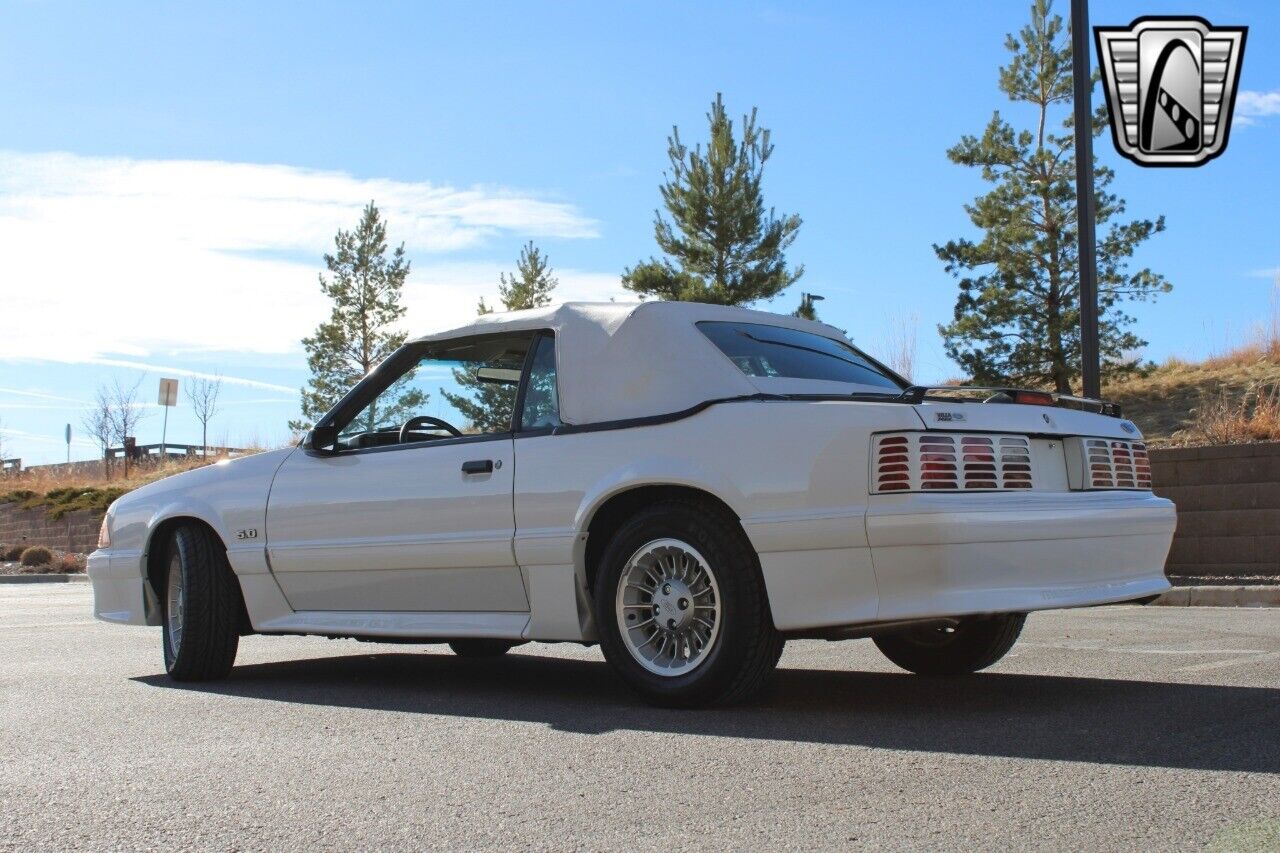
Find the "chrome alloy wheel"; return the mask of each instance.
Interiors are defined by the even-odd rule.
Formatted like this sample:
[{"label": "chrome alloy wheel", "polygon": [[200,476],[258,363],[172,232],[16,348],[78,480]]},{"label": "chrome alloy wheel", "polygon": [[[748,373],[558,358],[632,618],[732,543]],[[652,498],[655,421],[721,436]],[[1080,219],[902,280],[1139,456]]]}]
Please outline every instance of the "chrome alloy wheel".
[{"label": "chrome alloy wheel", "polygon": [[620,576],[616,598],[616,616],[623,641],[631,655],[647,670],[660,676],[680,676],[692,671],[707,658],[719,634],[721,622],[721,598],[717,581],[706,560],[690,545],[675,539],[659,539],[645,544],[630,557]]},{"label": "chrome alloy wheel", "polygon": [[168,572],[166,604],[166,616],[170,649],[170,654],[176,657],[181,647],[184,619],[185,591],[181,561],[176,551],[171,557]]}]

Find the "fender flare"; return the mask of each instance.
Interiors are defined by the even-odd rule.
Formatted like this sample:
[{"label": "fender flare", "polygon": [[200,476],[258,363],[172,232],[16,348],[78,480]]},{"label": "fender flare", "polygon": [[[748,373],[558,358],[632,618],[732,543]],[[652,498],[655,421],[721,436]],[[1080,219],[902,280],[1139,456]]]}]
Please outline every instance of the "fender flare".
[{"label": "fender flare", "polygon": [[741,520],[746,502],[745,496],[729,478],[688,457],[674,456],[664,456],[647,459],[609,472],[587,488],[576,512],[573,527],[575,535],[573,549],[574,571],[580,584],[585,588],[587,583],[586,553],[589,527],[600,509],[614,498],[627,492],[646,487],[677,487],[705,493],[721,501]]}]

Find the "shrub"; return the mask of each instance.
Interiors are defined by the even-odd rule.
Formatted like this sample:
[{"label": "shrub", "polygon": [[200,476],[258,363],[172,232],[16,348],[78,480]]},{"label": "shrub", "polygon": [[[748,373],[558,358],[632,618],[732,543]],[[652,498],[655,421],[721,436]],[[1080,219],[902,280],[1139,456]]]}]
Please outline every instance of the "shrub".
[{"label": "shrub", "polygon": [[25,549],[21,554],[20,561],[23,566],[29,567],[46,565],[52,562],[53,558],[53,554],[48,548],[41,546],[33,546]]},{"label": "shrub", "polygon": [[7,561],[19,561],[25,548],[23,545],[16,545],[14,546],[7,546],[3,552],[3,559]]},{"label": "shrub", "polygon": [[79,573],[84,571],[84,567],[81,562],[80,558],[73,554],[68,553],[60,556],[56,562],[55,569],[58,573],[69,574]]}]

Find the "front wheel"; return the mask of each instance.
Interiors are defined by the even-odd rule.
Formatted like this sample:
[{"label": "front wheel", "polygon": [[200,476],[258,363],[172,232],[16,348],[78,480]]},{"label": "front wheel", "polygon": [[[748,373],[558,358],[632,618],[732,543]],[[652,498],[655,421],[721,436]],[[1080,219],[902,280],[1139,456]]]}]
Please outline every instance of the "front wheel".
[{"label": "front wheel", "polygon": [[608,544],[598,568],[594,591],[595,613],[603,655],[630,686],[654,704],[685,707],[732,703],[747,698],[761,688],[782,654],[783,640],[774,628],[756,556],[736,520],[717,508],[694,501],[668,500],[647,508],[628,521]]},{"label": "front wheel", "polygon": [[221,545],[208,530],[196,525],[185,524],[175,529],[169,542],[164,577],[163,651],[166,670],[173,679],[180,681],[202,681],[223,678],[231,671],[238,650],[240,594]]},{"label": "front wheel", "polygon": [[1011,649],[1020,634],[1026,618],[1025,612],[985,617],[971,617],[961,620],[956,626],[919,628],[874,637],[875,644],[888,659],[903,669],[922,675],[957,675],[975,672],[993,665]]}]

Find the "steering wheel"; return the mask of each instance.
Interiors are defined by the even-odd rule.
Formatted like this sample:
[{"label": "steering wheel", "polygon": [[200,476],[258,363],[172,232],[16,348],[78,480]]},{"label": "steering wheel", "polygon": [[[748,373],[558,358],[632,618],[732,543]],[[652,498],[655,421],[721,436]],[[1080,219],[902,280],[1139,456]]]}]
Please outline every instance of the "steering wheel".
[{"label": "steering wheel", "polygon": [[407,436],[420,426],[431,426],[441,429],[456,437],[460,437],[464,434],[459,430],[441,419],[429,416],[415,416],[404,423],[400,428],[398,442],[405,443]]}]

